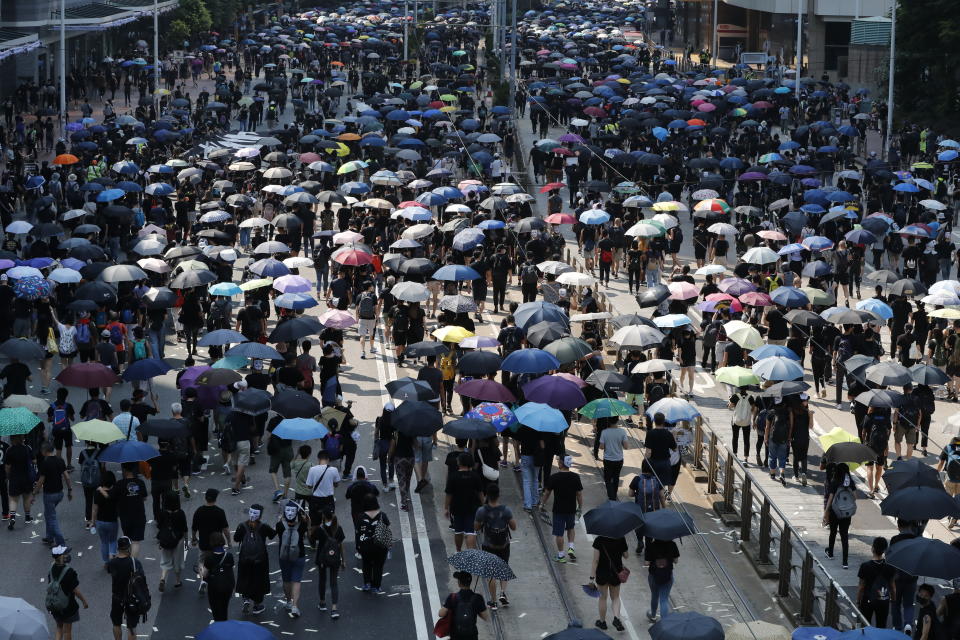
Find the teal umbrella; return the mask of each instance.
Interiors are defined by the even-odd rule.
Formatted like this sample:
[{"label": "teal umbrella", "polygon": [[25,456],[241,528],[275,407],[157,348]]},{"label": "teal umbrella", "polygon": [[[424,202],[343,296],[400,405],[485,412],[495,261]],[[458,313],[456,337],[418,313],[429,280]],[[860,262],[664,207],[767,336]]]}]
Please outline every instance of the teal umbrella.
[{"label": "teal umbrella", "polygon": [[0,436],[8,436],[29,433],[42,420],[33,413],[27,409],[22,407],[15,408],[6,408],[0,409]]},{"label": "teal umbrella", "polygon": [[585,417],[592,419],[631,415],[636,414],[636,409],[624,402],[616,399],[608,398],[602,398],[591,401],[580,409],[580,414]]}]

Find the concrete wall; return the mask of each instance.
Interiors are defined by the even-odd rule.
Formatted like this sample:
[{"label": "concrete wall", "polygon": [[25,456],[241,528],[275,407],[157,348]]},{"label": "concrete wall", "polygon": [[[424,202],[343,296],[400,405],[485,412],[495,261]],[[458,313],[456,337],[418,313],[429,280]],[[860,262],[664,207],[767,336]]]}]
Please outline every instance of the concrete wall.
[{"label": "concrete wall", "polygon": [[849,50],[848,69],[848,83],[853,87],[864,87],[871,90],[871,95],[876,95],[879,90],[884,89],[880,85],[881,78],[886,76],[889,49],[883,46],[851,45]]}]

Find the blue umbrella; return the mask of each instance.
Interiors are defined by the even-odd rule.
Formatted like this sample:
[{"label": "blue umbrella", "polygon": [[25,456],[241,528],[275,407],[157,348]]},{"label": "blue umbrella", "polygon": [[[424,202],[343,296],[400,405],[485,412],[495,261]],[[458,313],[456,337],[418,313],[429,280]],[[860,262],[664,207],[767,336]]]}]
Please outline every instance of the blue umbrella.
[{"label": "blue umbrella", "polygon": [[211,285],[208,290],[211,295],[218,296],[231,296],[243,294],[243,290],[236,284],[232,282],[220,282]]},{"label": "blue umbrella", "polygon": [[796,361],[786,357],[780,356],[771,356],[758,361],[753,365],[752,370],[756,375],[766,380],[785,381],[801,379],[803,376],[803,368]]},{"label": "blue umbrella", "polygon": [[99,193],[96,198],[96,202],[109,202],[123,197],[125,193],[122,189],[116,188],[110,188]]},{"label": "blue umbrella", "polygon": [[957,151],[952,149],[948,149],[938,154],[937,160],[941,162],[950,162],[957,159],[960,155]]},{"label": "blue umbrella", "polygon": [[666,422],[671,424],[682,421],[690,421],[701,415],[699,411],[687,401],[680,398],[667,397],[655,402],[648,407],[646,415],[652,419],[658,413],[663,413]]},{"label": "blue umbrella", "polygon": [[145,358],[134,362],[125,369],[121,377],[127,381],[144,381],[165,374],[171,370],[171,367],[162,360],[157,358]]},{"label": "blue umbrella", "polygon": [[675,328],[692,324],[691,318],[684,314],[670,314],[668,315],[655,317],[653,321],[656,326],[660,328]]},{"label": "blue umbrella", "polygon": [[462,281],[479,279],[482,276],[469,266],[453,264],[443,266],[434,273],[432,278],[436,280],[451,281]]},{"label": "blue umbrella", "polygon": [[283,360],[283,355],[272,347],[256,342],[244,342],[232,348],[226,352],[226,356],[238,356],[257,359],[271,359]]},{"label": "blue umbrella", "polygon": [[[452,249],[459,251],[469,251],[483,244],[485,237],[482,230],[477,228],[467,228],[457,233],[454,237],[452,243]],[[434,275],[434,279],[442,279]],[[442,267],[441,270],[448,268]]]},{"label": "blue umbrella", "polygon": [[675,613],[663,618],[649,628],[649,633],[652,640],[724,640],[725,635],[721,623],[714,618],[692,611]]},{"label": "blue umbrella", "polygon": [[276,636],[265,627],[248,621],[229,620],[213,623],[204,629],[196,636],[196,640],[276,640]]},{"label": "blue umbrella", "polygon": [[250,265],[249,270],[256,275],[263,277],[271,277],[275,278],[290,274],[290,269],[280,261],[273,258],[265,258],[257,261]]},{"label": "blue umbrella", "polygon": [[274,302],[275,306],[295,310],[301,310],[318,306],[319,302],[309,295],[305,293],[285,293],[276,298]]},{"label": "blue umbrella", "polygon": [[444,204],[448,201],[448,198],[437,193],[429,192],[425,192],[416,197],[416,201],[426,206],[440,206]]},{"label": "blue umbrella", "polygon": [[818,278],[832,273],[833,269],[829,264],[821,260],[817,260],[804,265],[801,275],[804,277],[813,278]]},{"label": "blue umbrella", "polygon": [[477,225],[480,229],[501,229],[506,227],[505,223],[501,220],[484,220]]},{"label": "blue umbrella", "polygon": [[228,344],[239,344],[247,341],[247,338],[237,331],[226,329],[217,329],[206,334],[197,342],[198,346],[220,346]]},{"label": "blue umbrella", "polygon": [[330,432],[322,423],[314,419],[306,418],[286,418],[279,423],[272,431],[272,435],[291,440],[310,440],[324,437]]},{"label": "blue umbrella", "polygon": [[843,632],[839,634],[838,640],[909,640],[910,636],[896,630],[869,626]]},{"label": "blue umbrella", "polygon": [[542,403],[528,402],[514,410],[514,415],[520,423],[540,432],[551,433],[560,433],[566,430],[569,426],[561,411]]},{"label": "blue umbrella", "polygon": [[841,633],[837,629],[830,627],[799,627],[792,633],[791,640],[839,640]]},{"label": "blue umbrella", "polygon": [[869,311],[875,313],[885,320],[890,320],[893,316],[892,308],[881,300],[874,298],[870,298],[856,303],[856,309]]},{"label": "blue umbrella", "polygon": [[245,357],[237,356],[228,356],[218,360],[211,365],[211,368],[216,369],[225,369],[238,370],[248,365],[248,361]]},{"label": "blue umbrella", "polygon": [[113,443],[103,450],[99,456],[100,462],[110,462],[117,463],[136,462],[149,460],[160,455],[159,451],[155,448],[147,443],[136,440],[121,440]]},{"label": "blue umbrella", "polygon": [[539,322],[555,322],[568,327],[570,322],[565,310],[551,303],[540,301],[534,301],[519,305],[514,313],[514,316],[517,326],[525,330],[530,326]]},{"label": "blue umbrella", "polygon": [[778,356],[787,358],[798,361],[802,358],[791,349],[781,345],[765,344],[765,345],[750,352],[749,355],[753,360],[757,361],[774,356]]},{"label": "blue umbrella", "polygon": [[599,210],[592,210],[588,210],[581,214],[579,218],[580,222],[586,224],[595,225],[604,224],[610,220],[610,216],[607,212]]},{"label": "blue umbrella", "polygon": [[37,175],[35,175],[28,178],[25,183],[25,189],[36,189],[42,186],[46,181],[44,177]]},{"label": "blue umbrella", "polygon": [[770,296],[772,301],[776,304],[789,308],[796,308],[803,307],[809,304],[809,298],[802,290],[792,287],[782,286],[773,291]]},{"label": "blue umbrella", "polygon": [[876,235],[867,229],[859,228],[860,229],[855,229],[848,232],[844,236],[847,241],[856,244],[871,244],[877,241]]},{"label": "blue umbrella", "polygon": [[900,192],[907,193],[917,193],[921,190],[916,185],[912,183],[902,182],[894,185],[893,190]]},{"label": "blue umbrella", "polygon": [[511,352],[501,363],[501,370],[512,373],[521,374],[538,374],[557,369],[561,366],[559,360],[551,354],[538,348],[527,348]]},{"label": "blue umbrella", "polygon": [[807,249],[811,251],[823,251],[832,248],[834,245],[833,241],[823,236],[810,236],[802,240],[801,244]]}]

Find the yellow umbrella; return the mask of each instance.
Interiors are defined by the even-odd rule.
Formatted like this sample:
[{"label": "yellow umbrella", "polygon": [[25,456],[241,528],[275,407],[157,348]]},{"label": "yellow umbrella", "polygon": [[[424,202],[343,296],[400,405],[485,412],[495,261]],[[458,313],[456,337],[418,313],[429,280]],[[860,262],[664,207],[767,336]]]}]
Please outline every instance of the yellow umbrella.
[{"label": "yellow umbrella", "polygon": [[247,281],[239,285],[239,288],[244,292],[264,287],[269,286],[273,283],[273,277],[267,277],[258,279]]},{"label": "yellow umbrella", "polygon": [[731,367],[725,367],[717,369],[716,374],[716,381],[738,387],[759,384],[759,378],[750,369],[739,366],[733,366]]},{"label": "yellow umbrella", "polygon": [[246,96],[247,97],[242,97],[237,103],[241,106],[248,106],[253,105],[254,101],[252,97]]},{"label": "yellow umbrella", "polygon": [[95,419],[78,423],[72,426],[73,432],[79,439],[89,441],[105,444],[113,442],[124,438],[125,436],[115,424],[103,420]]},{"label": "yellow umbrella", "polygon": [[351,149],[342,142],[337,142],[338,147],[335,151],[336,155],[340,157],[345,157],[351,153]]},{"label": "yellow umbrella", "polygon": [[960,311],[956,308],[943,308],[931,311],[926,314],[930,317],[948,319],[960,319]]},{"label": "yellow umbrella", "polygon": [[442,112],[447,113],[452,113],[458,111],[457,107],[453,106],[445,106],[438,109]]},{"label": "yellow umbrella", "polygon": [[[826,452],[829,448],[835,444],[846,442],[860,442],[859,438],[855,435],[838,426],[829,432],[819,437],[818,439],[824,452]],[[847,463],[851,472],[860,466],[858,463]]]},{"label": "yellow umbrella", "polygon": [[734,320],[724,324],[724,329],[729,339],[745,349],[751,350],[759,348],[765,344],[758,330],[752,326],[742,321]]},{"label": "yellow umbrella", "polygon": [[665,212],[685,212],[688,210],[685,204],[675,201],[666,201],[662,202],[657,202],[653,204],[652,209],[656,211]]},{"label": "yellow umbrella", "polygon": [[449,342],[458,343],[466,338],[475,336],[475,334],[465,329],[465,328],[454,325],[449,325],[433,331],[432,335],[442,342]]},{"label": "yellow umbrella", "polygon": [[368,166],[365,162],[358,160],[354,160],[356,161],[351,161],[344,164],[337,170],[337,175],[342,175],[362,170]]}]

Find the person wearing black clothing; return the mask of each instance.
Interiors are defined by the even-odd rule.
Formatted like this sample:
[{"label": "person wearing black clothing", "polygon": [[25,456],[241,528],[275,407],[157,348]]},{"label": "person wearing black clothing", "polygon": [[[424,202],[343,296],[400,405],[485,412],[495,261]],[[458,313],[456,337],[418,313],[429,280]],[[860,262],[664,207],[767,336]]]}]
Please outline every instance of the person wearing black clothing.
[{"label": "person wearing black clothing", "polygon": [[58,505],[62,500],[66,489],[68,499],[72,501],[72,486],[69,473],[63,459],[56,455],[53,444],[48,441],[41,446],[43,455],[37,469],[38,476],[35,491],[42,490],[44,513],[45,530],[46,534],[42,541],[47,544],[55,546],[60,546],[65,544],[56,509]]},{"label": "person wearing black clothing", "polygon": [[890,321],[891,336],[890,347],[890,353],[893,354],[897,353],[898,338],[903,334],[910,317],[912,306],[908,300],[902,296],[895,296],[891,295],[890,305],[893,315]]},{"label": "person wearing black clothing", "polygon": [[272,527],[261,522],[263,507],[257,503],[248,509],[248,519],[239,525],[233,535],[234,542],[238,543],[238,565],[236,590],[244,598],[242,610],[244,614],[258,615],[266,609],[263,603],[264,596],[270,592],[270,583],[269,572],[270,566],[266,540],[276,537],[277,533]]},{"label": "person wearing black clothing", "polygon": [[494,313],[498,313],[501,308],[506,308],[505,301],[506,290],[508,279],[514,272],[513,264],[507,255],[505,246],[501,244],[497,246],[497,250],[490,263],[491,282],[493,290]]},{"label": "person wearing black clothing", "polygon": [[661,618],[666,617],[670,609],[669,598],[674,581],[674,566],[677,562],[679,557],[679,550],[674,540],[660,540],[652,539],[646,545],[643,558],[648,567],[648,584],[651,594],[651,607],[646,616],[652,623],[656,620],[658,608]]},{"label": "person wearing black clothing", "polygon": [[11,358],[9,363],[0,371],[0,379],[6,380],[3,393],[5,398],[15,394],[24,396],[27,392],[26,387],[26,382],[31,380],[31,372],[29,368],[26,364],[19,362],[16,358]]},{"label": "person wearing black clothing", "polygon": [[[354,525],[355,533],[355,546],[359,546],[359,528],[358,523],[366,502],[366,497],[371,495],[375,497],[379,495],[379,490],[366,478],[366,469],[362,466],[358,466],[355,471],[355,479],[347,489],[344,496],[351,502],[351,514]],[[335,580],[336,576],[331,577]]]},{"label": "person wearing black clothing", "polygon": [[[326,590],[328,574],[330,585],[331,598],[330,617],[334,620],[338,619],[340,615],[337,609],[339,597],[338,580],[338,573],[346,568],[346,559],[343,544],[345,534],[334,513],[325,510],[322,520],[314,530],[312,536],[313,544],[317,551],[315,560],[319,571],[318,589],[319,593],[319,610],[326,611]],[[339,549],[339,554],[335,553],[331,556],[325,554],[329,546],[328,540]],[[335,561],[339,555],[339,564]]]},{"label": "person wearing black clothing", "polygon": [[448,595],[437,614],[440,619],[448,615],[452,616],[450,640],[477,640],[479,633],[476,622],[477,616],[488,621],[489,615],[482,595],[475,593],[470,589],[474,577],[469,572],[460,571],[453,573],[458,583],[459,591]]},{"label": "person wearing black clothing", "polygon": [[836,371],[836,409],[842,409],[842,393],[843,385],[846,375],[846,370],[843,363],[852,356],[854,355],[854,337],[853,332],[855,328],[851,325],[845,325],[843,333],[835,338],[832,351],[834,355],[834,364]]},{"label": "person wearing black clothing", "polygon": [[143,541],[146,523],[145,504],[147,497],[147,486],[138,474],[138,463],[123,463],[122,468],[123,477],[113,488],[112,493],[117,499],[117,506],[123,534],[131,543],[130,552],[132,556],[138,555],[140,543]]},{"label": "person wearing black clothing", "polygon": [[[895,579],[895,593],[892,597],[890,608],[892,629],[904,630],[913,623],[916,609],[916,601],[918,578],[897,569]],[[887,554],[891,552],[897,544],[905,540],[909,540],[917,537],[916,528],[916,523],[898,518],[897,523],[899,533],[891,538]]]},{"label": "person wearing black clothing", "polygon": [[723,357],[719,366],[722,367],[743,366],[744,362],[744,349],[738,344],[736,342],[730,341],[724,349]]},{"label": "person wearing black clothing", "polygon": [[851,517],[840,517],[832,507],[834,498],[840,489],[855,491],[855,485],[846,463],[837,463],[832,476],[827,479],[825,487],[825,501],[823,519],[823,524],[829,526],[827,557],[833,559],[834,549],[837,533],[839,532],[841,540],[842,558],[842,565],[846,569],[848,565],[849,539],[849,529],[852,519]]},{"label": "person wearing black clothing", "polygon": [[381,511],[379,503],[375,496],[369,495],[365,499],[364,510],[360,518],[360,545],[358,549],[361,555],[362,565],[363,585],[362,590],[376,594],[382,593],[381,589],[384,566],[389,549],[384,547],[377,542],[375,534],[378,526],[381,522],[389,528],[390,522],[386,514]]},{"label": "person wearing black clothing", "polygon": [[884,555],[888,546],[887,540],[882,537],[876,537],[871,544],[872,559],[861,564],[858,573],[859,582],[856,603],[869,624],[873,618],[873,625],[879,628],[886,628],[890,607],[891,598],[895,596],[896,589],[894,577],[897,571],[885,562]]},{"label": "person wearing black clothing", "polygon": [[619,592],[621,583],[619,573],[624,568],[623,561],[628,554],[628,546],[624,537],[610,538],[602,536],[596,536],[592,546],[594,550],[590,575],[590,585],[600,591],[598,606],[599,617],[595,624],[597,628],[603,630],[607,629],[606,616],[607,600],[609,596],[613,617],[612,624],[619,632],[624,629],[619,617],[621,605]]},{"label": "person wearing black clothing", "polygon": [[[213,548],[210,541],[213,534],[219,533],[224,541],[231,539],[229,525],[224,510],[216,505],[216,501],[219,494],[218,490],[214,488],[208,488],[205,494],[205,504],[197,508],[192,516],[191,531],[191,544],[198,547],[200,552],[200,562],[203,563],[205,558],[209,556]],[[200,589],[201,593],[206,588],[206,584],[201,581]]]},{"label": "person wearing black clothing", "polygon": [[128,537],[124,536],[117,541],[117,556],[107,563],[107,571],[111,576],[112,590],[112,602],[109,616],[113,626],[114,639],[119,639],[122,633],[121,626],[125,621],[129,640],[136,640],[136,629],[140,617],[127,611],[124,605],[131,576],[135,573],[144,573],[143,564],[132,556],[132,542]]},{"label": "person wearing black clothing", "polygon": [[151,482],[152,512],[154,521],[159,521],[165,496],[169,491],[173,490],[173,483],[178,477],[178,462],[170,447],[170,440],[159,440],[158,445],[160,455],[150,459],[149,464],[151,469],[150,478]]},{"label": "person wearing black clothing", "polygon": [[220,531],[213,531],[204,543],[208,550],[206,555],[201,557],[199,564],[200,571],[201,585],[207,588],[208,602],[214,622],[229,620],[229,602],[233,595],[236,583],[234,573],[235,559],[233,555],[226,547],[226,539]]},{"label": "person wearing black clothing", "polygon": [[465,452],[458,455],[457,461],[458,469],[448,477],[445,489],[445,519],[452,520],[454,528],[456,550],[460,551],[466,538],[466,548],[477,548],[474,516],[483,502],[483,481],[474,469],[475,460],[473,455]]},{"label": "person wearing black clothing", "polygon": [[932,585],[925,583],[918,586],[916,600],[918,608],[915,626],[912,636],[920,640],[938,640],[942,637],[940,631],[941,624],[937,614],[937,606],[934,601],[935,589]]},{"label": "person wearing black clothing", "polygon": [[56,638],[66,640],[72,639],[72,625],[79,620],[79,607],[78,598],[82,602],[85,609],[89,608],[88,601],[79,589],[80,580],[76,570],[69,566],[70,556],[70,549],[61,545],[52,549],[53,563],[48,573],[47,580],[47,585],[58,584],[60,589],[68,598],[66,607],[57,611],[49,610],[57,625]]},{"label": "person wearing black clothing", "polygon": [[789,416],[790,424],[790,449],[793,455],[793,477],[800,480],[802,486],[807,486],[807,462],[810,439],[810,429],[813,423],[811,411],[808,404],[809,396],[805,394],[799,394],[800,403],[792,408]]},{"label": "person wearing black clothing", "polygon": [[248,341],[257,341],[262,335],[266,335],[266,319],[262,311],[253,298],[248,297],[246,304],[237,314],[235,330],[241,333],[246,337]]},{"label": "person wearing black clothing", "polygon": [[665,417],[662,413],[656,413],[653,419],[653,428],[648,430],[644,443],[645,450],[644,455],[645,459],[649,461],[655,475],[664,487],[671,486],[672,472],[670,461],[670,451],[678,446],[672,433],[666,428]]}]

